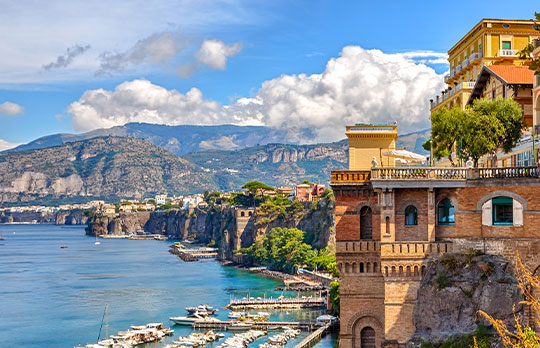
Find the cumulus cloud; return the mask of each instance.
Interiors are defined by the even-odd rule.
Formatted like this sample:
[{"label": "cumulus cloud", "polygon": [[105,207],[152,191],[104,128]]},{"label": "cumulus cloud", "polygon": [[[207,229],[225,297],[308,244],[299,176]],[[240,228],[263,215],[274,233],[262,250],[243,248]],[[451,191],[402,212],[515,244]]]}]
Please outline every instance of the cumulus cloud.
[{"label": "cumulus cloud", "polygon": [[102,89],[86,91],[79,100],[73,103],[67,108],[67,112],[73,115],[72,121],[75,131],[86,131],[98,128],[105,128],[132,122],[143,122],[174,125],[199,123],[197,124],[214,124],[221,123],[220,116],[221,105],[217,102],[203,99],[201,91],[194,87],[185,94],[155,85],[146,80],[134,80],[125,82],[117,86],[113,92]]},{"label": "cumulus cloud", "polygon": [[418,51],[412,51],[398,54],[405,58],[410,59],[416,62],[421,63],[434,65],[435,64],[444,64],[448,65],[448,56],[446,53],[442,53],[429,50],[420,50]]},{"label": "cumulus cloud", "polygon": [[226,64],[227,58],[231,57],[239,53],[242,49],[242,44],[239,42],[228,45],[218,40],[205,40],[201,45],[200,49],[195,53],[195,56],[198,61],[211,67],[217,70],[223,70],[226,68]]},{"label": "cumulus cloud", "polygon": [[0,139],[0,151],[8,150],[9,149],[13,148],[22,144],[23,143],[16,143],[5,141],[7,140]]},{"label": "cumulus cloud", "polygon": [[12,102],[7,101],[1,104],[0,105],[0,114],[13,115],[15,115],[20,114],[24,112],[24,107]]},{"label": "cumulus cloud", "polygon": [[90,49],[90,45],[83,46],[75,45],[75,46],[67,48],[66,53],[63,55],[57,57],[55,61],[45,65],[44,64],[42,68],[45,70],[49,70],[57,68],[64,68],[68,66],[73,62],[74,58],[82,54]]},{"label": "cumulus cloud", "polygon": [[241,98],[226,106],[213,101],[203,99],[201,91],[194,88],[184,94],[155,85],[145,80],[126,81],[113,91],[97,90],[86,91],[79,101],[72,103],[67,111],[73,115],[72,121],[76,130],[86,130],[123,124],[134,121],[174,125],[185,124],[219,124],[230,123],[244,125],[262,125],[288,130],[289,141],[312,142],[337,140],[344,137],[344,126],[359,123],[383,123],[397,121],[402,133],[425,128],[429,125],[429,98],[444,87],[443,78],[431,68],[414,60],[423,57],[418,53],[386,54],[379,50],[367,50],[357,46],[346,46],[338,57],[331,59],[322,73],[316,74],[283,75],[265,82],[252,97]]},{"label": "cumulus cloud", "polygon": [[130,65],[149,64],[163,64],[168,62],[183,50],[186,40],[176,33],[169,31],[164,32],[155,33],[144,39],[140,40],[131,48],[123,52],[105,52],[100,55],[100,68],[95,75],[110,75],[115,72],[121,71]]}]

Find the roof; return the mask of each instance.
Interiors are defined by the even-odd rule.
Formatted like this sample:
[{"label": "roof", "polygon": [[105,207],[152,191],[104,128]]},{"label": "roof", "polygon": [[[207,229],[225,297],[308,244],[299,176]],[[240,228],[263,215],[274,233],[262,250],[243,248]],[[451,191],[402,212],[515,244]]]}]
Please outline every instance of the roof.
[{"label": "roof", "polygon": [[488,66],[484,66],[478,76],[473,90],[467,103],[470,104],[476,99],[481,97],[488,80],[492,76],[496,78],[506,85],[528,85],[533,86],[534,78],[534,71],[530,70],[528,66],[502,65],[492,65]]},{"label": "roof", "polygon": [[497,76],[508,84],[533,84],[534,76],[534,71],[527,66],[501,65],[492,65],[487,67],[491,71]]}]

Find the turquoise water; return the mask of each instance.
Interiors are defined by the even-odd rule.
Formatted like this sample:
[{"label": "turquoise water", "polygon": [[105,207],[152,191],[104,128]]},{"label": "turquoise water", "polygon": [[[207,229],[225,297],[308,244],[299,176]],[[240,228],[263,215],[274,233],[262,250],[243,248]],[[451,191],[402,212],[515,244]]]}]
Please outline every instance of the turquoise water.
[{"label": "turquoise water", "polygon": [[[109,333],[114,334],[118,331],[128,329],[130,325],[162,322],[167,326],[173,325],[167,318],[174,316],[185,315],[184,307],[206,303],[220,309],[217,316],[225,320],[227,311],[221,308],[228,303],[231,296],[242,297],[249,293],[253,296],[278,296],[282,293],[268,291],[276,286],[277,282],[231,267],[224,267],[213,260],[185,263],[167,251],[171,242],[159,241],[100,239],[101,245],[94,245],[94,238],[85,236],[83,228],[64,228],[53,225],[2,225],[1,229],[6,239],[0,243],[0,347],[71,347],[96,342],[105,305],[109,305]],[[275,312],[271,320],[306,320],[320,315],[318,311]],[[178,336],[188,334],[191,330],[187,327],[174,326],[175,332],[173,337],[146,347],[161,347]],[[332,347],[335,343],[335,336],[328,336],[316,345],[320,348]],[[288,343],[289,348],[303,336]]]}]

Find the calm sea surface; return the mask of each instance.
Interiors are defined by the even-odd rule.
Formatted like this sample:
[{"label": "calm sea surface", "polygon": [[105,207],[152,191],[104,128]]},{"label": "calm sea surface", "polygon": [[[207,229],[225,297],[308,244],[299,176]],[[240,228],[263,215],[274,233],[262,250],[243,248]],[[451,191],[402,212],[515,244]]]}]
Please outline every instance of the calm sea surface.
[{"label": "calm sea surface", "polygon": [[[171,316],[185,315],[184,307],[206,303],[220,309],[218,317],[225,320],[227,311],[221,308],[227,305],[231,296],[278,296],[282,293],[269,291],[277,285],[275,281],[257,276],[248,272],[230,267],[224,267],[215,261],[185,263],[167,251],[171,241],[151,241],[100,239],[101,245],[94,245],[94,238],[85,236],[83,228],[65,228],[53,225],[0,225],[0,230],[6,239],[0,242],[0,347],[71,347],[96,342],[105,306],[109,305],[109,333],[114,334],[118,331],[128,329],[130,325],[163,322],[167,327],[173,324],[167,319]],[[306,320],[320,315],[316,310],[274,312],[271,320]],[[180,335],[190,334],[191,330],[187,327],[174,326],[175,332],[173,337],[145,347],[162,347]],[[330,335],[319,342],[316,348],[330,348],[336,344],[336,336]],[[297,340],[290,341],[287,347],[291,347],[306,334],[302,334]],[[254,346],[263,343],[262,339],[254,342]],[[294,292],[285,295],[295,296]]]}]

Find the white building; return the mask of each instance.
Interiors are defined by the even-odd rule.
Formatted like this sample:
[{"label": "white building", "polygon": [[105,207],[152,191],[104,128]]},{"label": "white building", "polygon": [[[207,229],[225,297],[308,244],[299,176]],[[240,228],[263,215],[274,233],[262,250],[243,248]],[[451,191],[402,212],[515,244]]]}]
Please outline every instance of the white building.
[{"label": "white building", "polygon": [[156,195],[155,198],[156,204],[161,205],[166,203],[167,195],[168,194],[159,194],[161,195]]}]

